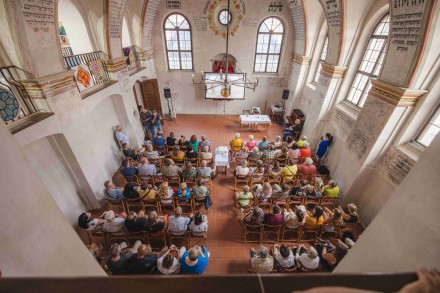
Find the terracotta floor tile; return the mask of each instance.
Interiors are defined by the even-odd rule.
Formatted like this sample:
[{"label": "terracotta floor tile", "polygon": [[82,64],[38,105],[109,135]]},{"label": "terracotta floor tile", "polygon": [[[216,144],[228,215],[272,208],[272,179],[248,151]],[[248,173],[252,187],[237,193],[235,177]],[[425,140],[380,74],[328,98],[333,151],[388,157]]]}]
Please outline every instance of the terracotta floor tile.
[{"label": "terracotta floor tile", "polygon": [[234,248],[232,247],[224,247],[222,248],[222,252],[223,254],[222,259],[234,259]]}]

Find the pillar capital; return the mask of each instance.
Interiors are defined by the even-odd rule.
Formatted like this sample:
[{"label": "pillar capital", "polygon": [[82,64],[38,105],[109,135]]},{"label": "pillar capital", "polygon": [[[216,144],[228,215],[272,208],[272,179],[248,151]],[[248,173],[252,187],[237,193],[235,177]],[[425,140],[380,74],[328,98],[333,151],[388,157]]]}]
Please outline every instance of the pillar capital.
[{"label": "pillar capital", "polygon": [[77,87],[76,81],[75,81],[72,70],[67,70],[59,73],[53,74],[39,78],[35,79],[29,79],[20,81],[24,86],[30,98],[35,99],[46,99],[60,94],[68,91]]},{"label": "pillar capital", "polygon": [[293,56],[293,62],[297,63],[301,65],[309,65],[311,61],[312,58],[308,56],[304,56],[293,53],[292,58]]},{"label": "pillar capital", "polygon": [[322,64],[321,62],[322,67],[320,73],[324,75],[333,79],[339,79],[344,77],[347,69],[347,67],[341,66],[337,66],[329,64],[323,62]]},{"label": "pillar capital", "polygon": [[398,107],[410,107],[415,105],[420,97],[421,97],[428,91],[424,90],[421,90],[405,88],[396,86],[386,82],[376,79],[371,79],[372,86],[370,90],[369,95],[373,96],[393,106]]}]

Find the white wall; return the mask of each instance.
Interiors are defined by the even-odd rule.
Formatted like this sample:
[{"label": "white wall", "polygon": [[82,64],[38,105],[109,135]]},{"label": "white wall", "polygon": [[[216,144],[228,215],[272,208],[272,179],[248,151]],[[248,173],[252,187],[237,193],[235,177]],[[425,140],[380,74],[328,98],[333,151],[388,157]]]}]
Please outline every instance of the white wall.
[{"label": "white wall", "polygon": [[87,30],[85,24],[84,20],[79,12],[75,6],[68,0],[58,0],[58,21],[63,23],[68,38],[74,54],[81,54],[86,53],[93,52],[93,50]]},{"label": "white wall", "polygon": [[122,29],[122,47],[130,47],[132,44],[130,37],[130,34],[129,29],[127,25],[127,21],[125,17],[123,18]]}]

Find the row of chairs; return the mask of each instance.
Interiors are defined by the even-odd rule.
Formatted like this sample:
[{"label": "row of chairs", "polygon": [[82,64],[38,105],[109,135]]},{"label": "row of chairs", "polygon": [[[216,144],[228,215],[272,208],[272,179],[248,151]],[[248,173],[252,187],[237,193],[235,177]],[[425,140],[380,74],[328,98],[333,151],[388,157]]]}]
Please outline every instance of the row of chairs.
[{"label": "row of chairs", "polygon": [[353,224],[335,225],[337,226],[329,225],[309,226],[305,225],[294,229],[289,228],[285,225],[266,225],[268,224],[255,225],[244,223],[244,243],[260,243],[264,242],[268,243],[289,242],[301,243],[302,242],[310,242],[314,241],[318,238],[331,240],[334,239],[339,239],[345,231],[350,231],[354,232],[359,222]]},{"label": "row of chairs", "polygon": [[[166,200],[162,200],[158,197],[152,200],[142,199],[130,199],[112,200],[106,199],[109,209],[116,211],[129,213],[127,212],[132,211],[139,212],[137,211],[144,210],[146,213],[152,210],[156,210],[160,215],[167,214],[172,214],[177,207],[182,207],[183,213],[188,214],[195,213],[202,205],[203,209],[202,212],[208,213],[208,211],[204,209],[204,202],[196,200],[192,195],[190,198],[185,199],[174,196],[170,199]],[[169,204],[168,201],[172,201]]]},{"label": "row of chairs", "polygon": [[209,185],[212,190],[212,176],[199,176],[197,175],[190,178],[182,178],[179,176],[165,176],[160,174],[158,175],[144,175],[124,176],[125,184],[129,183],[133,183],[139,185],[143,182],[146,182],[154,186],[158,186],[164,182],[168,182],[169,186],[174,186],[179,187],[182,182],[186,182],[188,186],[195,185],[198,177],[202,178],[205,183]]},{"label": "row of chairs", "polygon": [[[188,158],[185,156],[184,158],[180,160],[173,158],[173,160],[177,166],[183,167],[184,166],[186,162],[191,162],[192,165],[196,167],[201,166],[201,162],[204,160],[206,161],[208,167],[211,167],[213,164],[213,158],[212,158],[208,160],[200,158],[202,157],[194,158]],[[167,158],[172,158],[168,155],[163,155],[162,157],[158,158],[149,158],[150,163],[151,163],[157,166],[155,167],[162,168],[163,166],[163,160]],[[132,159],[133,158],[128,157],[129,162],[130,166],[136,167],[140,162],[137,161]]]},{"label": "row of chairs", "polygon": [[252,186],[255,184],[263,184],[264,182],[268,182],[272,184],[288,184],[292,187],[298,186],[300,179],[306,179],[310,184],[314,185],[318,182],[322,185],[326,177],[325,175],[313,174],[304,174],[298,173],[288,179],[286,176],[275,176],[267,173],[263,174],[256,174],[252,173],[245,176],[236,174],[234,177],[234,189],[236,192],[239,185],[248,185]]}]

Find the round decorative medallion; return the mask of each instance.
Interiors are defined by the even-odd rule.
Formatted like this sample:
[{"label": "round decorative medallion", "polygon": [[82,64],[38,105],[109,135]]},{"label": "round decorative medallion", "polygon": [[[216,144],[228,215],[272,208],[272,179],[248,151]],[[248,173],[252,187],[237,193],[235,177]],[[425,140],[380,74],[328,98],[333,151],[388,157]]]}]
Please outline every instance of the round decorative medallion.
[{"label": "round decorative medallion", "polygon": [[228,5],[227,0],[208,0],[208,1],[205,7],[204,13],[207,14],[208,23],[210,28],[214,33],[216,35],[226,38],[227,25],[229,19],[229,32],[230,36],[234,36],[237,32],[246,13],[243,0],[231,0],[230,10],[228,12]]},{"label": "round decorative medallion", "polygon": [[218,19],[221,25],[226,25],[231,22],[232,17],[230,12],[226,9],[222,9],[218,15]]},{"label": "round decorative medallion", "polygon": [[19,114],[20,106],[18,101],[14,95],[9,91],[5,89],[0,88],[0,115],[2,119],[6,122],[11,121]]}]

